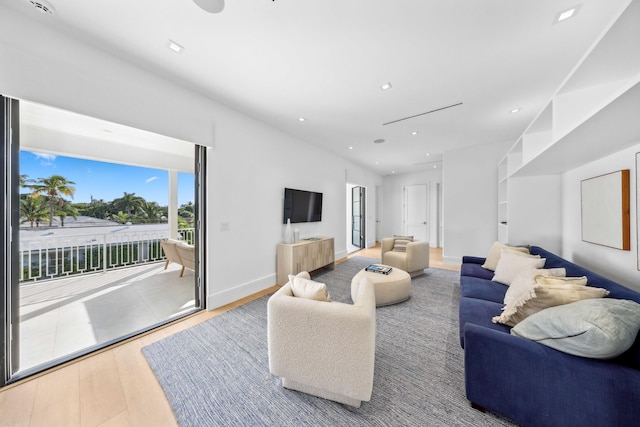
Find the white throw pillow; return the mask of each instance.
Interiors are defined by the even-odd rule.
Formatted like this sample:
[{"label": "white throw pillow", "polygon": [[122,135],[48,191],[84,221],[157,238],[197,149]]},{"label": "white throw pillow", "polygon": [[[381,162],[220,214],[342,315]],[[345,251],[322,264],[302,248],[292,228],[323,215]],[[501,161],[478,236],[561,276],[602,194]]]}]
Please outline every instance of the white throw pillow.
[{"label": "white throw pillow", "polygon": [[509,285],[519,273],[527,270],[543,268],[546,260],[538,255],[530,255],[503,249],[492,280],[498,282]]},{"label": "white throw pillow", "polygon": [[551,269],[532,269],[521,272],[513,279],[505,294],[504,301],[504,305],[510,305],[522,295],[528,292],[536,283],[535,276],[540,275],[559,277],[563,277],[566,276],[566,268],[553,268]]},{"label": "white throw pillow", "polygon": [[640,304],[633,301],[605,298],[603,299],[589,299],[549,308],[531,315],[511,329],[511,334],[532,340],[561,351],[578,356],[602,359],[606,359],[616,357],[628,350],[633,344],[640,327]]},{"label": "white throw pillow", "polygon": [[326,284],[310,280],[303,277],[289,275],[289,279],[293,295],[297,297],[310,299],[318,301],[331,301],[330,295],[327,288]]},{"label": "white throw pillow", "polygon": [[501,256],[502,249],[506,249],[527,254],[529,254],[529,249],[526,247],[522,247],[510,246],[497,241],[491,246],[491,247],[487,256],[485,262],[482,266],[483,268],[495,271],[498,262]]}]

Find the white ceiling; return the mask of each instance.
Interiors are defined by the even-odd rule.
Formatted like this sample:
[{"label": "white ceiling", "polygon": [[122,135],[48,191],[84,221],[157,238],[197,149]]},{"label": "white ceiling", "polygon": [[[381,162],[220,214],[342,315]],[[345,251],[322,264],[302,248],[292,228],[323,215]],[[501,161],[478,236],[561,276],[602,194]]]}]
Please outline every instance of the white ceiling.
[{"label": "white ceiling", "polygon": [[[200,92],[312,144],[331,150],[380,174],[411,172],[434,166],[444,151],[479,144],[515,141],[551,97],[566,76],[628,0],[269,0],[228,0],[221,14],[207,14],[189,0],[49,0],[56,12],[46,18],[26,0],[13,0],[7,6]],[[577,16],[556,25],[554,18],[562,11],[581,3]],[[458,106],[390,124],[383,124],[462,102]],[[186,48],[178,55],[167,47],[169,38]],[[383,92],[379,86],[388,81],[392,89]],[[387,140],[380,145],[372,142],[379,138]],[[509,113],[518,106],[520,113]]]}]

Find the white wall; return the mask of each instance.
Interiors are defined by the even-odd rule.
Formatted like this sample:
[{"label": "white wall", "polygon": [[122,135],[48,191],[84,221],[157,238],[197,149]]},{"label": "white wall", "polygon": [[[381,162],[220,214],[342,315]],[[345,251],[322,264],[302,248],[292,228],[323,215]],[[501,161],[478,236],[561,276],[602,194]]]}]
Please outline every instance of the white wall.
[{"label": "white wall", "polygon": [[[640,152],[640,140],[638,145],[614,154],[565,173],[562,177],[562,191],[563,195],[562,206],[563,215],[562,220],[563,225],[562,242],[562,256],[576,263],[629,287],[640,291],[640,272],[638,266],[637,194],[639,190],[636,179],[637,173],[635,161],[636,153]],[[628,252],[581,241],[581,180],[608,173],[618,171],[623,169],[630,169],[631,192],[630,205],[631,233],[631,248]]]},{"label": "white wall", "polygon": [[[276,244],[281,241],[284,227],[282,223],[283,187],[291,187],[323,192],[323,222],[298,225],[302,236],[326,235],[335,237],[336,258],[346,255],[345,224],[345,192],[347,180],[366,186],[370,192],[382,183],[382,178],[337,156],[308,144],[186,88],[50,29],[0,6],[0,94],[40,103],[162,134],[211,147],[208,154],[208,233],[206,266],[208,270],[208,308],[214,308],[275,284],[275,262]],[[228,224],[229,231],[221,231],[221,224]]]},{"label": "white wall", "polygon": [[447,264],[460,264],[463,255],[485,256],[493,242],[497,240],[497,216],[498,162],[504,157],[512,142],[497,143],[444,152],[443,179],[444,237],[443,262]]},{"label": "white wall", "polygon": [[411,185],[426,184],[428,188],[430,236],[430,245],[434,247],[438,247],[437,236],[437,209],[438,205],[437,194],[437,184],[442,182],[442,168],[439,164],[437,169],[430,168],[423,171],[407,174],[390,175],[383,178],[383,189],[384,199],[381,228],[381,238],[404,234],[403,213],[403,191],[405,186]]}]

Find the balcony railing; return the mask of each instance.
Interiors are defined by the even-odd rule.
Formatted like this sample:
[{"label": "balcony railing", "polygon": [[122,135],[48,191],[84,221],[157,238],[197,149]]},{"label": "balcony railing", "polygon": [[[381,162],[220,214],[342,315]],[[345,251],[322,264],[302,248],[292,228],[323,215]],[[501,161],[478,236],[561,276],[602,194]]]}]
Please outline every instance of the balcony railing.
[{"label": "balcony railing", "polygon": [[[20,282],[36,281],[81,274],[91,273],[161,261],[166,258],[159,241],[169,237],[169,228],[165,230],[137,230],[129,232],[123,231],[103,233],[41,236],[37,238],[30,238],[20,242],[19,261],[22,267],[20,271]],[[181,228],[179,232],[179,239],[194,244],[195,228]]]}]

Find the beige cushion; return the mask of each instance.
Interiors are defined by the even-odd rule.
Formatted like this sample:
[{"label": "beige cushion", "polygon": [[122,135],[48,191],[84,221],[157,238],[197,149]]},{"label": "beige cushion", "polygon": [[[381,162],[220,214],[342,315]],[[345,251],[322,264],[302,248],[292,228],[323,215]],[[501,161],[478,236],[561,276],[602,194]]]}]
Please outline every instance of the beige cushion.
[{"label": "beige cushion", "polygon": [[542,275],[536,275],[534,279],[537,284],[546,285],[560,285],[569,284],[581,286],[585,286],[587,284],[587,280],[586,276],[578,277],[554,277]]},{"label": "beige cushion", "polygon": [[526,270],[537,269],[543,268],[546,260],[538,255],[531,255],[509,250],[510,249],[502,249],[502,253],[497,265],[494,276],[492,280],[498,282],[509,285],[518,274]]},{"label": "beige cushion", "polygon": [[404,252],[406,252],[406,247],[408,243],[413,242],[413,236],[394,236],[394,242],[393,251]]},{"label": "beige cushion", "polygon": [[504,300],[504,304],[507,305],[511,304],[529,291],[536,283],[535,276],[540,275],[562,277],[566,276],[566,268],[553,268],[551,269],[534,269],[526,270],[518,274],[512,281],[505,294]]},{"label": "beige cushion", "polygon": [[578,284],[544,284],[536,283],[529,293],[513,303],[514,304],[505,307],[502,314],[491,319],[495,323],[501,323],[513,327],[521,321],[531,315],[547,308],[561,305],[592,298],[601,298],[608,295],[609,291],[605,289],[592,287]]},{"label": "beige cushion", "polygon": [[501,256],[502,249],[507,249],[527,254],[529,254],[529,249],[525,247],[519,247],[506,245],[500,242],[495,241],[491,247],[487,256],[485,262],[482,267],[490,270],[495,271],[498,262]]},{"label": "beige cushion", "polygon": [[291,284],[292,293],[296,297],[305,298],[318,301],[331,301],[330,295],[327,288],[326,284],[310,280],[303,277],[289,275],[289,280]]}]

